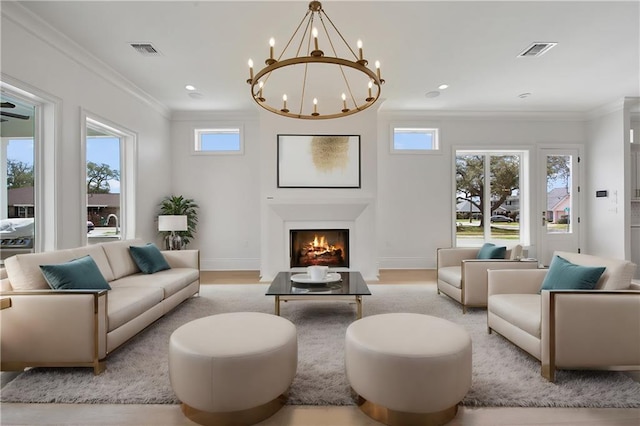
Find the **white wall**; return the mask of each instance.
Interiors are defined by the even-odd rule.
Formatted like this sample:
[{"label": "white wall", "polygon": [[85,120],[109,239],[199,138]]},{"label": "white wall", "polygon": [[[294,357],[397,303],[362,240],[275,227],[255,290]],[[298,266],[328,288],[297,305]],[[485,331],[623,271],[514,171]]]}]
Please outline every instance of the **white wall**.
[{"label": "white wall", "polygon": [[[628,228],[625,224],[625,196],[628,172],[625,168],[629,165],[629,148],[625,142],[624,127],[624,112],[621,104],[612,112],[606,112],[590,120],[587,124],[587,157],[585,167],[586,171],[586,211],[584,224],[586,228],[586,243],[585,252],[596,255],[619,258],[628,258]],[[596,190],[608,190],[608,197],[595,198]]]},{"label": "white wall", "polygon": [[[22,82],[61,99],[61,113],[56,119],[56,124],[61,130],[55,153],[55,164],[57,178],[55,196],[57,208],[57,248],[75,247],[82,244],[86,228],[86,216],[82,214],[80,188],[85,184],[79,180],[86,161],[80,156],[81,138],[81,109],[87,110],[136,133],[138,137],[138,171],[136,213],[136,235],[150,241],[155,239],[154,218],[158,203],[171,184],[170,175],[167,171],[171,169],[169,146],[169,120],[158,111],[111,80],[102,77],[85,65],[81,65],[85,59],[77,56],[73,59],[64,53],[67,41],[58,34],[51,32],[42,38],[25,29],[24,25],[44,31],[48,29],[13,9],[15,5],[3,5],[1,28],[2,44],[2,72],[14,81]],[[4,14],[9,11],[13,11],[10,17]]]},{"label": "white wall", "polygon": [[[237,115],[226,113],[210,113],[204,114],[181,112],[173,116],[171,133],[172,149],[171,154],[172,160],[171,171],[173,194],[192,198],[199,206],[199,222],[195,238],[188,248],[197,248],[201,250],[201,269],[206,270],[259,270],[260,248],[260,167],[261,138],[256,114]],[[194,139],[193,128],[227,127],[231,124],[239,124],[243,126],[244,140],[244,155],[192,155],[191,148]]]},{"label": "white wall", "polygon": [[[536,147],[584,143],[584,123],[573,116],[559,114],[555,119],[551,114],[544,118],[528,118],[522,115],[489,116],[481,114],[463,116],[430,114],[380,114],[378,125],[379,136],[378,155],[378,203],[380,268],[435,268],[437,247],[452,247],[455,243],[452,225],[454,216],[453,157],[455,149],[468,148],[490,149],[504,147],[530,149],[532,166],[535,165]],[[440,129],[441,154],[433,155],[391,154],[389,149],[392,125],[416,126],[434,126]],[[534,229],[532,236],[530,255],[535,255],[536,233]],[[533,213],[539,210],[534,195],[530,213],[531,217],[538,217]],[[530,167],[532,183],[536,178],[536,167]]]}]

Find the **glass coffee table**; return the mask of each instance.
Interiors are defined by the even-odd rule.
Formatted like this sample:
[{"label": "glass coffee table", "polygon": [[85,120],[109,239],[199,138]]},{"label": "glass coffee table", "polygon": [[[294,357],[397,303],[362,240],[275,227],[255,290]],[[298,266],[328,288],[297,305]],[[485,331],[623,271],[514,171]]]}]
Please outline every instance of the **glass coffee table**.
[{"label": "glass coffee table", "polygon": [[360,272],[354,271],[349,271],[345,272],[332,272],[332,274],[340,274],[340,280],[320,283],[312,282],[300,282],[292,281],[292,276],[296,279],[303,274],[291,272],[279,272],[267,290],[266,296],[275,296],[275,314],[280,316],[280,302],[291,300],[334,300],[355,299],[357,310],[356,315],[357,319],[362,318],[362,296],[371,295],[370,291]]}]

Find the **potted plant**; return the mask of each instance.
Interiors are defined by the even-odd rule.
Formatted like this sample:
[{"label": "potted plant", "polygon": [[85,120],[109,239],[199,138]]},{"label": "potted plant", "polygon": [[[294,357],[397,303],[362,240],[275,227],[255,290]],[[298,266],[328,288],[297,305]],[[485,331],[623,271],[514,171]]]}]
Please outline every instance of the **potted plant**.
[{"label": "potted plant", "polygon": [[[187,231],[178,231],[175,233],[181,237],[183,247],[187,245],[194,236],[198,221],[198,210],[199,206],[195,203],[193,199],[172,195],[164,198],[160,204],[160,211],[159,215],[187,215]],[[167,245],[170,232],[164,232],[160,232],[163,236]]]}]

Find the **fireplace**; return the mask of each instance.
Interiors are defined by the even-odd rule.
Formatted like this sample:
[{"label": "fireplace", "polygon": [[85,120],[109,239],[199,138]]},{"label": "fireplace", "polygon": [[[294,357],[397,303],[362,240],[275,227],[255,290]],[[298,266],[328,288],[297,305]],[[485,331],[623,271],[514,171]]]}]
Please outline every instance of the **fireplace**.
[{"label": "fireplace", "polygon": [[313,265],[322,265],[332,267],[349,267],[349,229],[290,229],[290,267],[305,267]]}]

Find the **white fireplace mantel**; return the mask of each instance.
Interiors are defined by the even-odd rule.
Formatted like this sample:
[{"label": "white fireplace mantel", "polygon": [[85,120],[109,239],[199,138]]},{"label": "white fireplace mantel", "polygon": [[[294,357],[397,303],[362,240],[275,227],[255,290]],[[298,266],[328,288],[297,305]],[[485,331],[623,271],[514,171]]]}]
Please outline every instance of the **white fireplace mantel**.
[{"label": "white fireplace mantel", "polygon": [[279,271],[289,271],[289,232],[291,226],[309,228],[316,227],[320,229],[333,227],[350,228],[350,270],[360,271],[365,279],[370,281],[378,279],[375,215],[375,200],[371,198],[291,198],[267,199],[263,211],[262,244],[261,267],[261,281],[271,281]]}]

